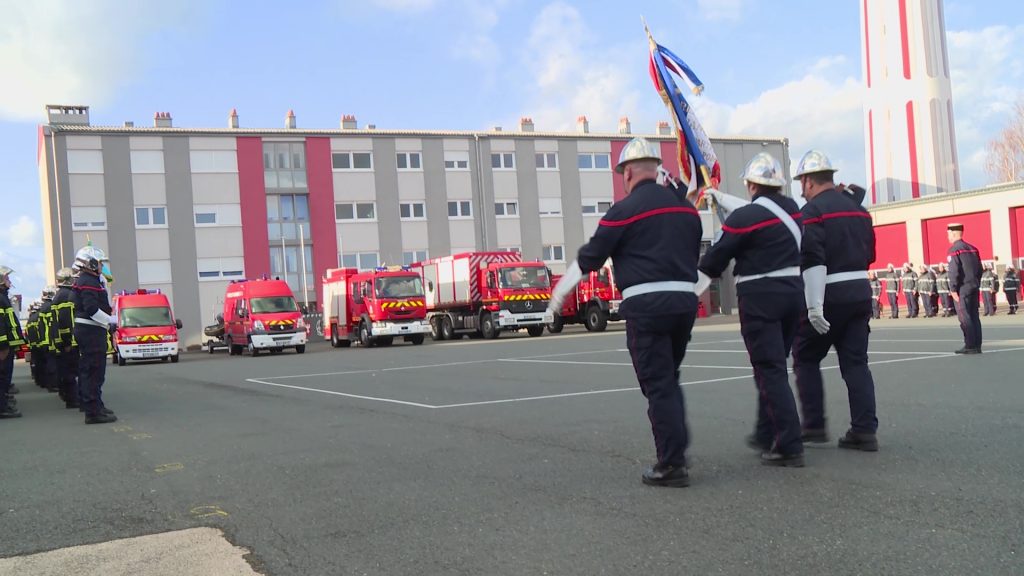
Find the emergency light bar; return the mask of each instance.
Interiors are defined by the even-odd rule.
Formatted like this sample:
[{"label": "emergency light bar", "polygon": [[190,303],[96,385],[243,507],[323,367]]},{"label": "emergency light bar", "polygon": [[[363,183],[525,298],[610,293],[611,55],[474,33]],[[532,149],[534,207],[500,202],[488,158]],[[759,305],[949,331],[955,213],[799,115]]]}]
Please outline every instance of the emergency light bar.
[{"label": "emergency light bar", "polygon": [[120,296],[133,295],[161,294],[161,289],[146,289],[140,288],[134,291],[122,290],[116,293]]}]

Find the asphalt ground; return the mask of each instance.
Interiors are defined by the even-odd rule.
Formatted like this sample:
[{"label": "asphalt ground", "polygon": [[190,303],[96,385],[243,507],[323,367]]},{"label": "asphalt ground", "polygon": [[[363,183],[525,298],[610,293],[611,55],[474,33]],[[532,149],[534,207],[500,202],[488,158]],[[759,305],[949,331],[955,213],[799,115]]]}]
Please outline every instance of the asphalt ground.
[{"label": "asphalt ground", "polygon": [[[1024,360],[1024,322],[1004,315],[984,322],[985,354],[955,357],[962,340],[954,319],[910,319],[874,322],[870,357],[877,388],[880,452],[842,452],[833,444],[808,448],[806,469],[765,468],[742,441],[753,426],[756,395],[737,325],[699,322],[682,370],[690,426],[691,487],[680,490],[642,486],[639,472],[654,460],[646,404],[634,381],[621,323],[598,335],[570,329],[558,336],[506,335],[498,339],[336,350],[319,343],[303,354],[229,358],[226,352],[185,354],[179,364],[109,366],[104,398],[121,419],[113,425],[84,426],[81,416],[29,382],[24,364],[16,370],[22,419],[0,421],[0,558],[201,526],[220,528],[257,571],[270,575],[367,574],[982,574],[1024,574]],[[834,355],[825,360],[829,428],[834,441],[848,426],[848,407]]]}]

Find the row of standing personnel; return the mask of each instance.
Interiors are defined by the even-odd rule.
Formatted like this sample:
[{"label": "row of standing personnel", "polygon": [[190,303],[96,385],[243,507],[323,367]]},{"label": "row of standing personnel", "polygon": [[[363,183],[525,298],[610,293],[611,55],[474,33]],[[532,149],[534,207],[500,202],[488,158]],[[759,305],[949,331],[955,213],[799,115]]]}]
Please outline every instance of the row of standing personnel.
[{"label": "row of standing personnel", "polygon": [[[902,271],[897,271],[890,262],[886,275],[879,279],[875,273],[870,273],[874,300],[874,318],[880,318],[883,305],[881,299],[882,291],[886,293],[891,319],[899,318],[898,294],[903,293],[908,318],[918,318],[922,304],[926,317],[953,316],[957,314],[946,266],[942,263],[936,267],[919,266],[918,272],[914,272],[912,264],[905,264]],[[980,277],[979,292],[985,311],[983,315],[992,316],[998,312],[997,295],[1001,286],[1011,315],[1015,315],[1018,308],[1018,296],[1020,288],[1020,279],[1013,265],[1007,265],[1002,282],[991,264],[986,264]]]}]

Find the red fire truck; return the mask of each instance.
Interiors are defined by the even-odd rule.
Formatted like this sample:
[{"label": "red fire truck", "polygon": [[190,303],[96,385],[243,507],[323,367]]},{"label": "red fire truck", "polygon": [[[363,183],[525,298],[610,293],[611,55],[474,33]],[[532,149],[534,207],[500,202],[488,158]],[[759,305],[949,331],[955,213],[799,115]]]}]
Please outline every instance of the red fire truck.
[{"label": "red fire truck", "polygon": [[541,336],[546,323],[552,322],[554,316],[546,310],[551,293],[550,272],[542,261],[524,262],[517,252],[473,252],[431,259],[414,265],[421,275],[425,289],[427,314],[432,336],[436,340],[456,339],[467,333],[489,339],[497,338],[503,330],[515,331],[524,327],[531,336]]},{"label": "red fire truck", "polygon": [[[551,333],[560,333],[566,324],[583,323],[588,331],[599,332],[606,330],[608,320],[615,321],[621,320],[618,313],[622,298],[621,292],[615,284],[612,264],[609,260],[600,270],[587,274],[576,287],[574,294],[567,297],[560,312],[547,327]],[[554,276],[553,283],[557,284],[561,276]]]},{"label": "red fire truck", "polygon": [[114,359],[119,366],[124,366],[127,360],[149,360],[158,359],[175,363],[179,361],[179,348],[178,331],[182,326],[181,321],[174,318],[168,298],[158,290],[139,289],[133,292],[121,291],[113,297],[113,314],[117,320],[117,328],[114,334]]},{"label": "red fire truck", "polygon": [[326,272],[323,283],[323,293],[325,336],[334,347],[349,347],[354,340],[366,347],[391,345],[395,337],[403,337],[405,341],[418,345],[422,344],[430,328],[426,320],[423,286],[420,275],[408,267],[382,267],[374,270],[360,273],[354,268],[331,269]]}]

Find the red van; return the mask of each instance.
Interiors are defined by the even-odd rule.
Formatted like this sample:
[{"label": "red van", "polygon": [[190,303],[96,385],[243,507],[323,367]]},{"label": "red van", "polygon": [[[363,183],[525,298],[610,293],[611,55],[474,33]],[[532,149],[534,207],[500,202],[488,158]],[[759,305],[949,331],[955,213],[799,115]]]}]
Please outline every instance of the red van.
[{"label": "red van", "polygon": [[167,297],[158,290],[140,289],[134,292],[122,291],[114,295],[112,306],[114,316],[117,320],[117,328],[114,334],[114,358],[119,366],[124,366],[127,360],[149,360],[160,359],[177,363],[179,359],[178,329],[182,328],[181,320],[175,320]]},{"label": "red van", "polygon": [[286,348],[294,348],[298,354],[304,354],[308,335],[307,327],[290,287],[284,280],[259,279],[233,281],[228,285],[225,296],[223,313],[224,323],[224,339],[231,355],[239,355],[247,348],[253,357],[266,350],[276,354]]}]

